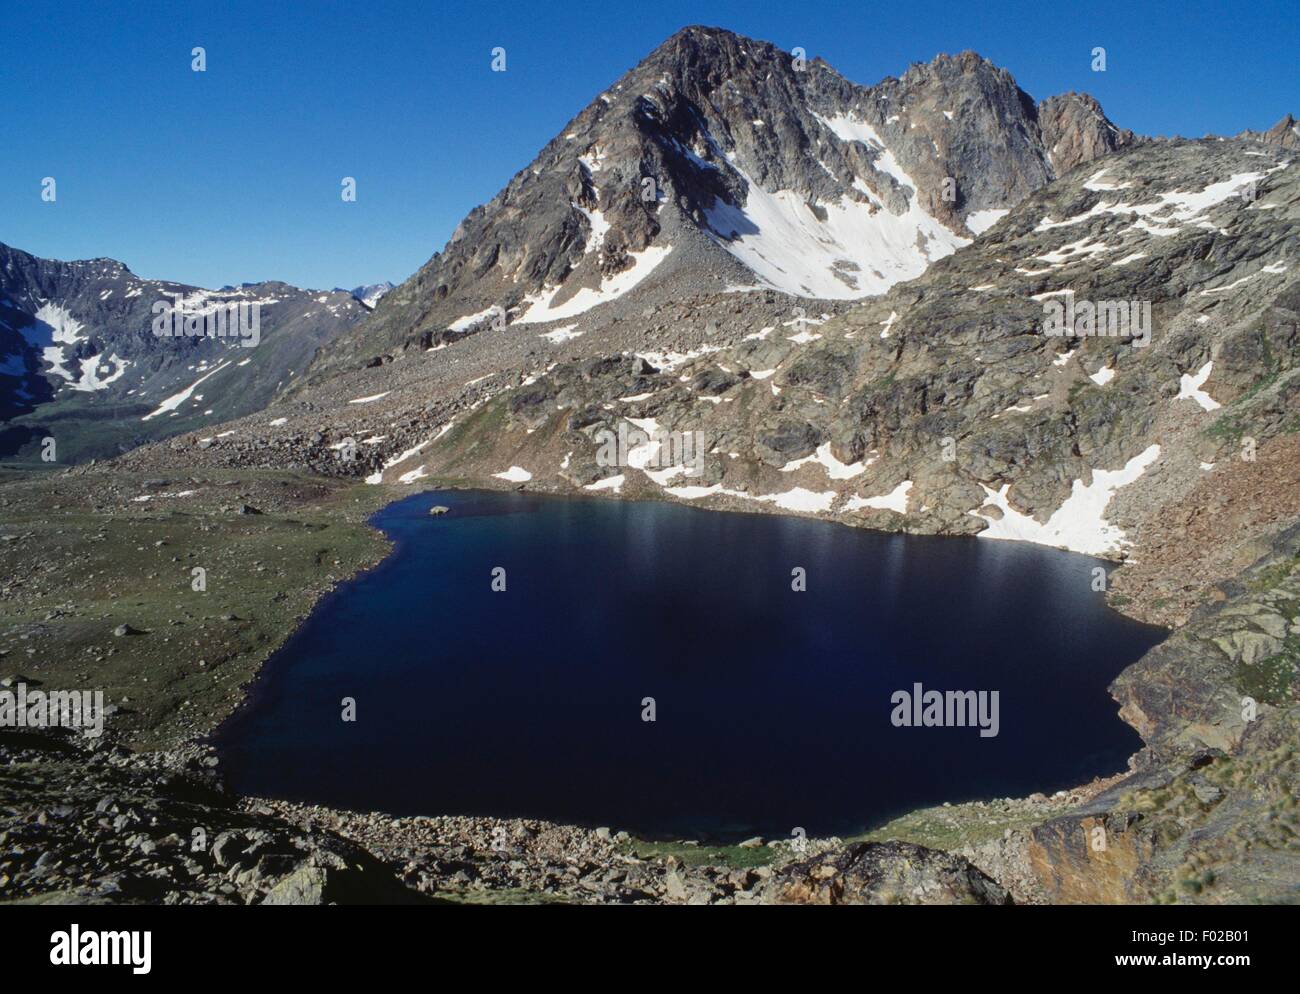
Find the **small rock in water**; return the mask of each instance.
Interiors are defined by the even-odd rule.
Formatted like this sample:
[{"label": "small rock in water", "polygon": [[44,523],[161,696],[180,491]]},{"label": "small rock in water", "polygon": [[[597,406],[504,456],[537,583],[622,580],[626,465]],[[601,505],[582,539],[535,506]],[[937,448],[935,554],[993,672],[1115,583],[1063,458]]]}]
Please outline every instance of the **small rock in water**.
[{"label": "small rock in water", "polygon": [[447,506],[441,505],[435,505],[429,509],[429,514],[435,516],[448,514],[450,510]]}]

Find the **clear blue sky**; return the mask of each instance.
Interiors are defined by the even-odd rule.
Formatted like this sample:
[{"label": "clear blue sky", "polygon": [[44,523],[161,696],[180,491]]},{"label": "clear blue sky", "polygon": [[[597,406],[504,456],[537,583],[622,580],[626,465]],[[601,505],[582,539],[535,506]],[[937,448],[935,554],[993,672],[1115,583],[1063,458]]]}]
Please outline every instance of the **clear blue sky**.
[{"label": "clear blue sky", "polygon": [[[0,92],[6,100],[4,155],[0,156],[0,241],[54,259],[114,256],[141,275],[211,286],[272,277],[315,288],[404,279],[439,249],[468,209],[487,200],[588,102],[671,33],[690,23],[716,25],[825,58],[848,78],[868,85],[940,53],[972,48],[1009,70],[1035,99],[1072,89],[1093,93],[1116,124],[1149,134],[1199,135],[1269,127],[1288,110],[1300,114],[1298,5],[1290,2],[1067,3],[781,2],[776,0],[601,2],[285,2],[8,2],[0,39]],[[345,204],[338,195],[343,176],[357,177],[358,201]],[[40,183],[48,175],[58,180],[56,204],[41,202]],[[490,49],[507,49],[508,72],[490,72]],[[1090,50],[1107,48],[1107,72],[1090,71]],[[206,47],[207,72],[192,73],[190,50]]]}]

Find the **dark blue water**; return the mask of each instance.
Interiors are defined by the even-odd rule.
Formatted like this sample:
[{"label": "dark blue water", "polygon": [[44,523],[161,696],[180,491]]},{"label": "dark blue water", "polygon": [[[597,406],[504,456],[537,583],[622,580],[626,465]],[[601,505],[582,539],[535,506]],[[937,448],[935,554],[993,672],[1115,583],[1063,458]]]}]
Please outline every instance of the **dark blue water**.
[{"label": "dark blue water", "polygon": [[[1112,612],[1090,586],[1096,560],[1015,543],[883,535],[800,518],[710,512],[666,503],[540,497],[515,493],[447,492],[416,495],[384,509],[374,520],[398,545],[386,562],[328,597],[267,666],[250,702],[217,737],[230,782],[242,792],[394,813],[530,816],[655,833],[788,836],[796,825],[814,834],[851,832],[923,804],[1054,790],[1121,769],[1140,742],[1104,689],[1112,678],[1164,635]],[[894,727],[890,695],[918,682],[926,689],[999,691],[999,734],[981,738],[977,728]],[[807,592],[791,591],[791,569],[807,569]],[[506,592],[491,591],[492,569],[506,568]],[[356,699],[356,722],[341,721],[343,697]],[[656,699],[656,722],[641,720],[644,697]],[[436,502],[452,508],[444,518],[427,515]]]}]

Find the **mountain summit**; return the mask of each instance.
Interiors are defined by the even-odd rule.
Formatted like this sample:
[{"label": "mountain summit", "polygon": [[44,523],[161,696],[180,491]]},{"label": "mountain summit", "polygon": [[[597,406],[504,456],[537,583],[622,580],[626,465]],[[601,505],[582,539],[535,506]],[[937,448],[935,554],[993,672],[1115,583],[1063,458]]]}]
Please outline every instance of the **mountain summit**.
[{"label": "mountain summit", "polygon": [[1036,104],[1008,74],[972,52],[938,58],[867,88],[848,81],[820,59],[806,61],[773,45],[714,28],[688,27],[676,33],[579,113],[492,201],[469,212],[443,250],[389,296],[365,331],[368,346],[434,348],[497,320],[530,323],[567,321],[637,289],[647,293],[680,280],[703,292],[758,285],[800,297],[838,299],[877,295],[967,243],[1030,193],[1079,163],[1137,141],[1107,120],[1094,99],[1071,93]]}]

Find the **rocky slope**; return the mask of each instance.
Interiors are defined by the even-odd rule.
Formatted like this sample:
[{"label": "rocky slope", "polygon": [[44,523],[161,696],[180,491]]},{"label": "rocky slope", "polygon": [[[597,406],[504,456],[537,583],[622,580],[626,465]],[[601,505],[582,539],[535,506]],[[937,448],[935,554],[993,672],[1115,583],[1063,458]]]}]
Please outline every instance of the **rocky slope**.
[{"label": "rocky slope", "polygon": [[321,363],[326,372],[410,348],[438,348],[479,330],[538,323],[557,329],[634,291],[635,299],[659,304],[686,291],[715,292],[754,284],[809,298],[859,298],[913,277],[987,227],[1003,211],[1077,163],[1138,141],[1110,123],[1092,98],[1069,93],[1036,106],[1007,73],[970,52],[943,57],[867,88],[848,81],[821,60],[806,62],[771,45],[718,29],[693,27],[678,32],[583,110],[492,201],[469,212],[444,250],[384,299],[373,320]]},{"label": "rocky slope", "polygon": [[6,733],[0,740],[0,901],[90,904],[150,903],[154,904],[204,903],[229,904],[420,903],[421,895],[407,888],[370,853],[334,834],[301,832],[259,811],[242,811],[211,774],[211,760],[201,752],[138,756],[107,746],[89,752],[60,737]]},{"label": "rocky slope", "polygon": [[[112,259],[65,262],[41,259],[0,243],[0,460],[39,463],[43,438],[55,438],[55,461],[62,464],[112,455],[143,442],[203,426],[218,424],[263,408],[311,364],[319,348],[368,314],[368,303],[347,292],[307,291],[275,281],[213,291],[171,282],[141,279]],[[238,311],[222,336],[160,336],[154,333],[158,302],[175,306],[179,300],[187,311],[205,320],[220,308],[225,318],[242,305],[249,320],[244,334],[234,334]],[[373,302],[381,288],[364,288]]]},{"label": "rocky slope", "polygon": [[935,903],[1010,904],[1008,892],[963,858],[907,843],[842,843],[837,840],[810,840],[804,852],[794,852],[787,841],[764,847],[759,839],[729,852],[665,852],[620,833],[529,820],[458,817],[398,818],[234,797],[222,791],[214,757],[200,747],[137,755],[104,742],[91,751],[59,735],[5,733],[0,745],[0,903],[213,904],[616,903],[746,904]]},{"label": "rocky slope", "polygon": [[[688,296],[556,345],[525,325],[333,379],[283,402],[270,422],[263,415],[199,451],[201,436],[179,438],[170,457],[251,466],[283,454],[312,467],[399,484],[438,478],[696,501],[718,506],[821,514],[878,528],[1021,539],[1119,558],[1159,531],[1163,512],[1202,485],[1276,464],[1268,454],[1296,430],[1297,246],[1300,235],[1300,174],[1279,147],[1251,141],[1147,143],[1083,166],[1037,192],[972,244],[877,299],[809,308],[774,291]],[[1137,322],[1120,334],[1049,336],[1045,325],[1069,303],[1082,323],[1085,306],[1134,305]],[[601,433],[644,432],[614,466],[601,458]],[[706,455],[699,474],[675,459],[674,440],[701,439]],[[521,370],[493,366],[509,343]],[[351,461],[336,458],[341,441],[357,441]]]},{"label": "rocky slope", "polygon": [[1271,547],[1254,565],[1219,585],[1182,628],[1119,676],[1111,688],[1125,718],[1141,732],[1146,745],[1131,763],[1133,774],[1065,816],[1034,829],[1028,857],[1052,902],[1123,903],[1198,901],[1214,903],[1293,903],[1300,898],[1300,761],[1300,707],[1296,693],[1300,660],[1300,524],[1276,534]]}]

